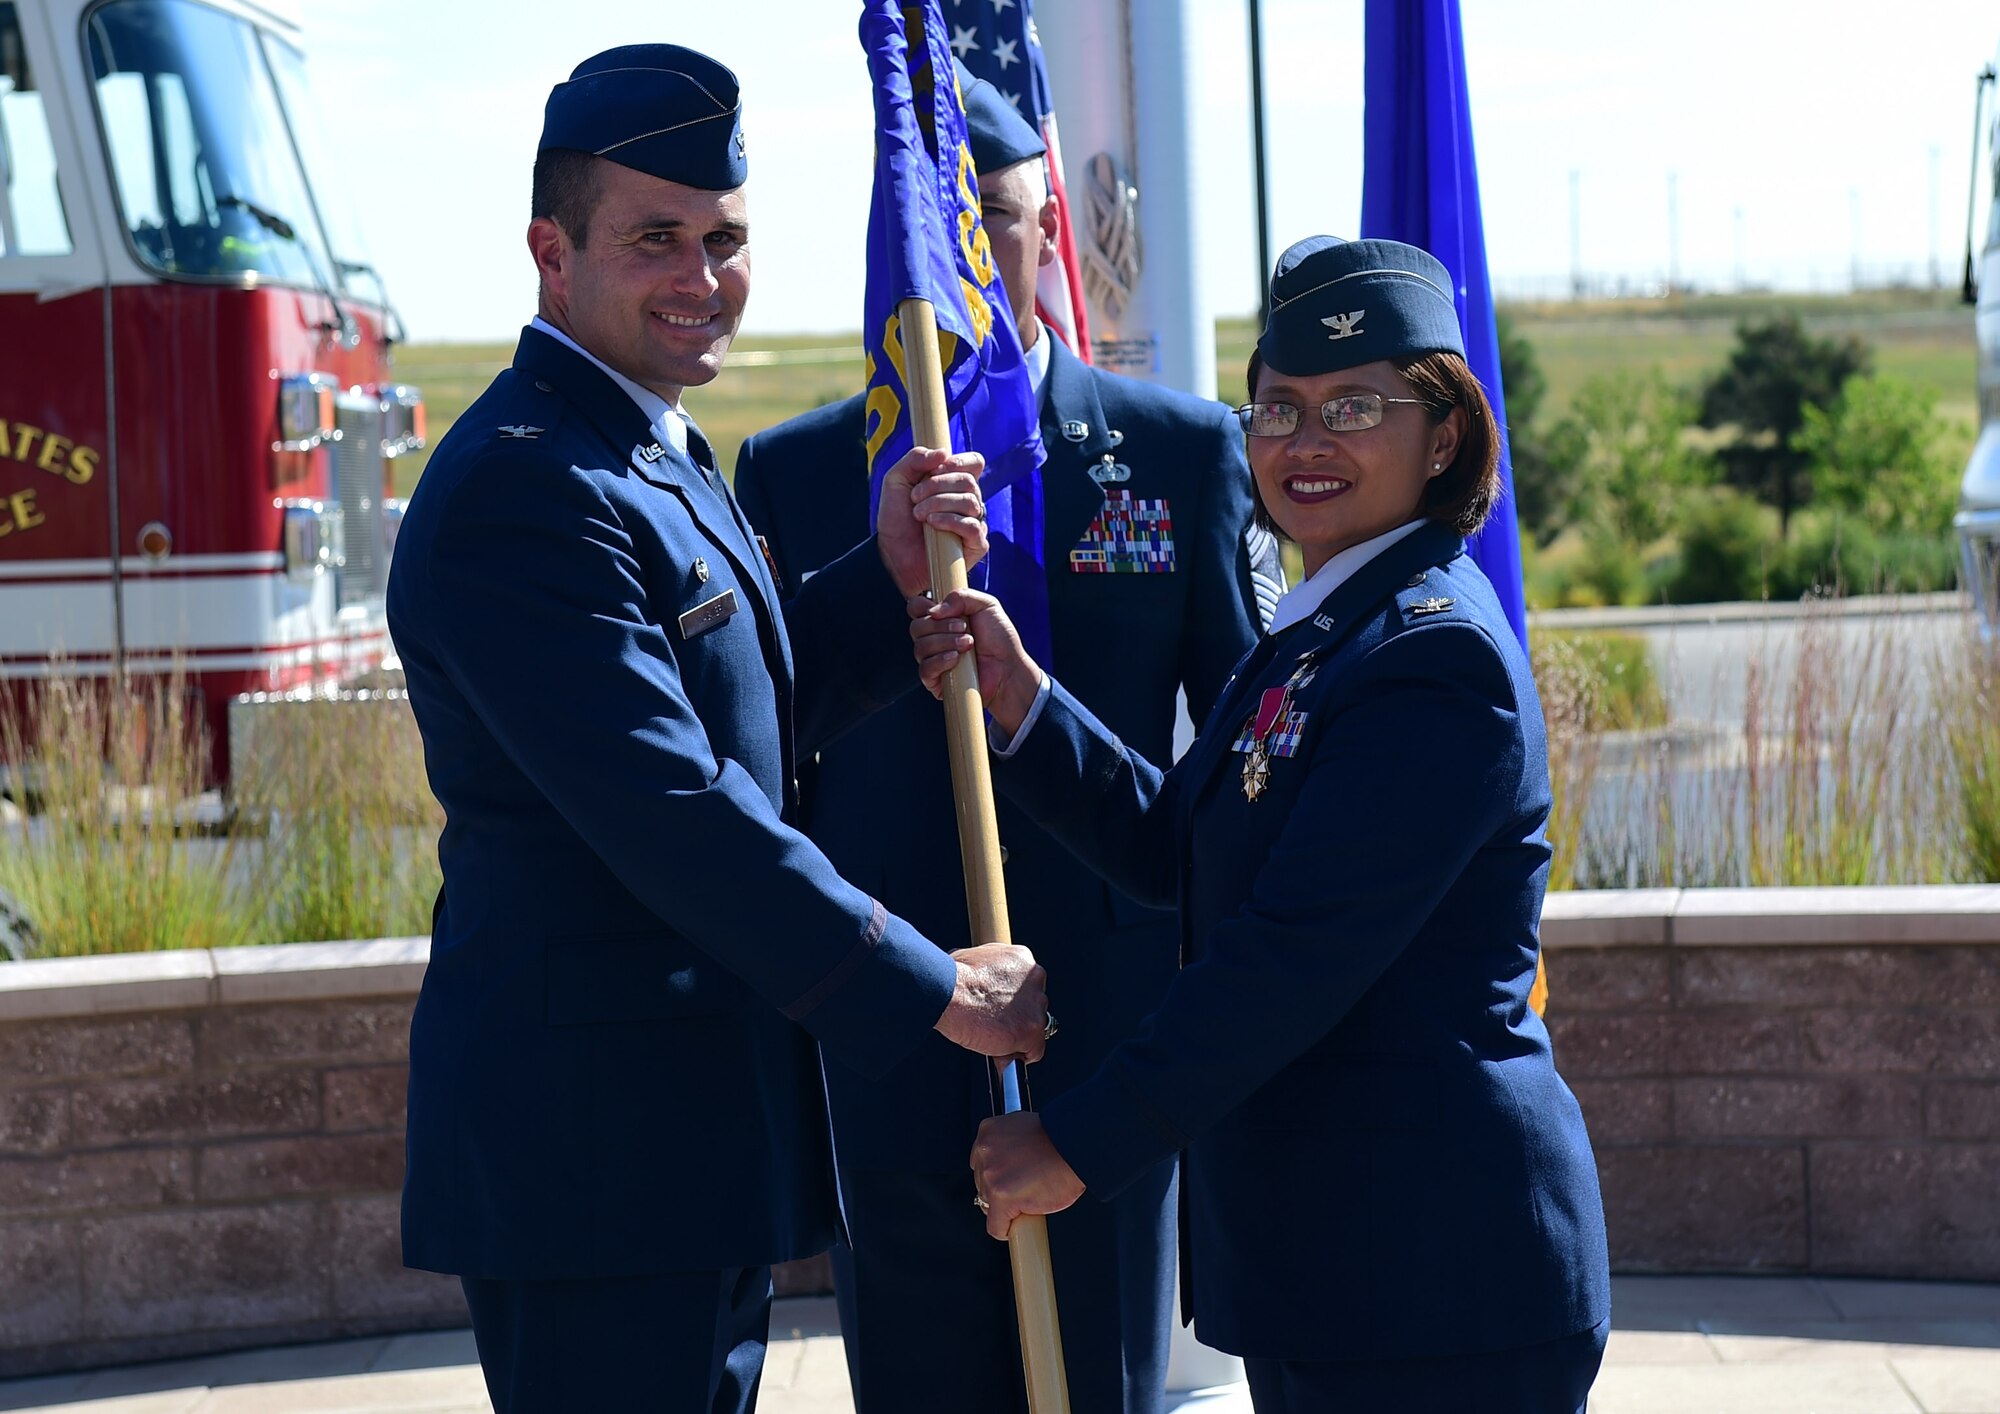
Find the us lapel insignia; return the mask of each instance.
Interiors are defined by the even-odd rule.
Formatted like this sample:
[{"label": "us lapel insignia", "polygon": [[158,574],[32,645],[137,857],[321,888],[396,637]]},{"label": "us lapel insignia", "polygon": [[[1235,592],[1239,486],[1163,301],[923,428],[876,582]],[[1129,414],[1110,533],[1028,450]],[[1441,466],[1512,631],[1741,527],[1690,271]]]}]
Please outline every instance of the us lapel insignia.
[{"label": "us lapel insignia", "polygon": [[656,463],[666,457],[667,453],[666,449],[658,441],[637,449],[637,456],[649,465]]},{"label": "us lapel insignia", "polygon": [[1086,531],[1084,537],[1069,553],[1070,569],[1077,573],[1169,573],[1175,570],[1175,543],[1168,499],[1137,499],[1126,488],[1108,490],[1103,507]]},{"label": "us lapel insignia", "polygon": [[1331,631],[1335,626],[1335,621],[1330,614],[1321,613],[1314,616],[1312,620],[1314,627],[1323,631]]},{"label": "us lapel insignia", "polygon": [[1432,597],[1410,605],[1407,611],[1411,617],[1424,617],[1447,612],[1455,606],[1455,600],[1448,598]]},{"label": "us lapel insignia", "polygon": [[1067,441],[1080,444],[1088,438],[1090,428],[1088,423],[1078,419],[1068,419],[1061,423],[1060,430],[1062,437]]},{"label": "us lapel insignia", "polygon": [[510,425],[498,427],[497,431],[509,439],[536,439],[545,429],[538,427],[526,425]]}]

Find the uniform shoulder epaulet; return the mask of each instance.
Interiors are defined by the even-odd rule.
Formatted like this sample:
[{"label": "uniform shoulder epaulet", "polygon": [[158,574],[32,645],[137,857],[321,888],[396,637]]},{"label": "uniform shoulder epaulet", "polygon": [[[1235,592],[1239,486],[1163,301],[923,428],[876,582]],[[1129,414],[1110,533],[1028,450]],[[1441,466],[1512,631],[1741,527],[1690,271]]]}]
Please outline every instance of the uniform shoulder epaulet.
[{"label": "uniform shoulder epaulet", "polygon": [[[547,439],[557,432],[567,410],[568,404],[548,381],[517,373],[503,398],[483,398],[465,413],[465,420],[472,423],[467,430],[475,433],[483,448],[533,444]],[[487,425],[481,426],[474,418],[482,419]]]},{"label": "uniform shoulder epaulet", "polygon": [[1443,618],[1464,617],[1465,613],[1442,572],[1436,569],[1429,569],[1412,575],[1396,595],[1396,604],[1402,621],[1407,625]]}]

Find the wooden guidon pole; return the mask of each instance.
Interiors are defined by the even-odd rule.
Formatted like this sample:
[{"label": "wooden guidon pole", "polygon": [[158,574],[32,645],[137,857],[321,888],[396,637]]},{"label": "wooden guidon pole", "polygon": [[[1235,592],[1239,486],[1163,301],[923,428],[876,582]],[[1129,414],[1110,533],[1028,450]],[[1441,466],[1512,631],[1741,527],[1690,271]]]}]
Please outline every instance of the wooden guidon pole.
[{"label": "wooden guidon pole", "polygon": [[[996,817],[975,656],[968,651],[954,666],[944,686],[943,700],[971,933],[974,944],[1011,943]],[[1040,1215],[1023,1215],[1011,1225],[1009,1245],[1030,1414],[1068,1414],[1069,1406],[1046,1221]],[[913,433],[917,445],[952,451],[934,307],[923,299],[906,299],[898,307],[906,365]],[[956,536],[925,528],[934,595],[941,597],[968,585],[963,546]],[[1016,1061],[999,1063],[1009,1113],[1021,1106]]]}]

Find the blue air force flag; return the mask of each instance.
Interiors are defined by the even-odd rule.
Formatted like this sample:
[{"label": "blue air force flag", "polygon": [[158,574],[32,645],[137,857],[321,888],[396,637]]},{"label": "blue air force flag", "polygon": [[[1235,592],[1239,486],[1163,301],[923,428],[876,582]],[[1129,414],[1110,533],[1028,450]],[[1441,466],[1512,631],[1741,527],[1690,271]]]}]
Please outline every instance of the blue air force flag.
[{"label": "blue air force flag", "polygon": [[1361,234],[1415,245],[1435,256],[1451,273],[1468,366],[1487,392],[1501,437],[1501,495],[1484,527],[1469,540],[1470,555],[1489,578],[1523,646],[1527,638],[1522,572],[1495,319],[1488,272],[1465,67],[1459,0],[1367,0],[1365,12],[1364,159]]},{"label": "blue air force flag", "polygon": [[928,300],[935,310],[954,449],[978,451],[986,458],[985,491],[992,550],[974,578],[1003,601],[1037,662],[1051,663],[1046,579],[1043,568],[1042,446],[1033,386],[981,219],[976,174],[939,0],[865,0],[859,32],[873,80],[876,127],[875,179],[869,222],[863,327],[867,352],[866,445],[874,495],[888,469],[914,445],[900,304],[911,297]]}]

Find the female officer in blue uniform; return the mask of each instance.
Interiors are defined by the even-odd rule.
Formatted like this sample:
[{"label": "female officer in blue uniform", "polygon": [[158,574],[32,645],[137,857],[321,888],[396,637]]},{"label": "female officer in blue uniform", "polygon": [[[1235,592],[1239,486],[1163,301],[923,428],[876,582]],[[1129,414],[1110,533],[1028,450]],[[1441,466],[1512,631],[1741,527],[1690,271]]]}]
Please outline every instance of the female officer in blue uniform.
[{"label": "female officer in blue uniform", "polygon": [[1543,835],[1550,804],[1542,719],[1528,664],[1487,581],[1462,548],[1497,494],[1498,431],[1466,363],[1447,271],[1426,252],[1399,243],[1312,238],[1280,259],[1242,413],[1261,513],[1302,548],[1308,579],[1282,600],[1272,630],[1238,667],[1190,754],[1166,774],[1128,749],[1026,656],[993,600],[972,593],[943,602],[915,626],[928,683],[976,643],[1004,790],[1108,879],[1144,901],[1181,907],[1184,966],[1157,1012],[1085,1082],[1034,1113],[989,1120],[972,1157],[990,1232],[1003,1237],[1013,1217],[1112,1195],[1161,1156],[1183,1151],[1184,1294],[1202,1340],[1244,1357],[1258,1410],[1570,1414],[1583,1408],[1609,1328],[1608,1261],[1595,1166],[1577,1105],[1553,1066],[1547,1029],[1528,1006],[1550,850]]}]

